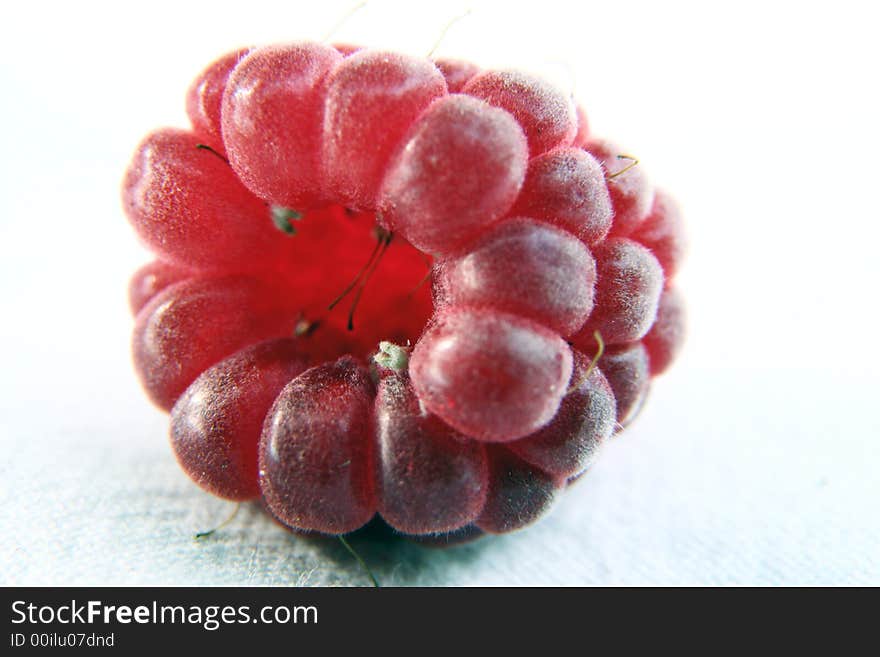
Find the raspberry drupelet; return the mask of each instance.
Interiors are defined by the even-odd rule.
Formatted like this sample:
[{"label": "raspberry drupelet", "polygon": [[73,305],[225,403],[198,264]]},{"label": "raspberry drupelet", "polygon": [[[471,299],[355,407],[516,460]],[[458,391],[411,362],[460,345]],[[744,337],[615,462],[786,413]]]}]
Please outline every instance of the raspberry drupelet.
[{"label": "raspberry drupelet", "polygon": [[568,484],[591,467],[606,440],[633,421],[647,397],[652,378],[669,368],[684,340],[684,304],[672,281],[685,251],[680,212],[669,194],[654,189],[641,168],[610,142],[592,135],[583,108],[542,79],[514,71],[487,71],[465,61],[427,59],[376,50],[303,42],[231,51],[206,68],[193,82],[185,100],[191,128],[155,130],[139,144],[123,181],[123,205],[133,228],[157,259],[137,270],[129,284],[135,368],[151,401],[171,414],[171,443],[181,466],[200,487],[232,501],[262,498],[271,515],[293,530],[344,535],[378,517],[404,535],[439,544],[522,528],[546,513]]}]

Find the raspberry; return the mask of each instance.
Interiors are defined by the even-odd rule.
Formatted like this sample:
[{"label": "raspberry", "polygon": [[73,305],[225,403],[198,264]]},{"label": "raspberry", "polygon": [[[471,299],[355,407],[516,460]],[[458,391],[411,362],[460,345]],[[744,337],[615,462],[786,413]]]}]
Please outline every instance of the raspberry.
[{"label": "raspberry", "polygon": [[262,497],[269,514],[294,531],[344,535],[375,518],[423,543],[442,545],[522,528],[544,514],[569,484],[587,472],[611,434],[632,422],[645,401],[652,377],[666,370],[683,344],[683,300],[672,283],[685,249],[680,214],[670,196],[653,189],[630,155],[591,134],[583,108],[542,80],[516,72],[483,70],[467,61],[422,59],[352,46],[302,42],[229,52],[201,72],[185,96],[191,129],[157,129],[138,146],[123,180],[123,206],[135,231],[157,258],[134,273],[129,286],[135,368],[152,402],[171,413],[171,442],[180,465],[195,482],[214,495],[238,501]]}]

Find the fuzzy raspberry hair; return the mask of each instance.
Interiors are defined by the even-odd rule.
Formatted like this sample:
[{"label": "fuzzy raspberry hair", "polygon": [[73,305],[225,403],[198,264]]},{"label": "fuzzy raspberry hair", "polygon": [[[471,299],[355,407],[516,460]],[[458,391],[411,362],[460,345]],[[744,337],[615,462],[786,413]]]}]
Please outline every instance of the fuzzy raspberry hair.
[{"label": "fuzzy raspberry hair", "polygon": [[171,442],[182,468],[206,491],[236,501],[262,497],[270,513],[292,529],[330,534],[350,533],[377,516],[404,535],[465,537],[516,530],[543,515],[567,484],[587,471],[605,440],[631,422],[644,402],[651,380],[671,364],[683,340],[683,303],[671,282],[684,252],[681,220],[673,199],[655,189],[619,147],[591,135],[582,109],[547,82],[515,71],[482,71],[470,63],[305,42],[229,52],[211,65],[191,84],[186,105],[192,128],[156,130],[139,144],[123,181],[123,207],[140,238],[157,258],[137,271],[130,282],[135,367],[150,399],[171,414]]}]

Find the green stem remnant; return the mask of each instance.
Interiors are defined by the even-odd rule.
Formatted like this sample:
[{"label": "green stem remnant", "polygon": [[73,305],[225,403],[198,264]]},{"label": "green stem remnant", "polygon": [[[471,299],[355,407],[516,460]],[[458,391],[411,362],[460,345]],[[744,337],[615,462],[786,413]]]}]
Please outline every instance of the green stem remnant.
[{"label": "green stem remnant", "polygon": [[296,230],[291,222],[302,219],[303,214],[292,209],[277,205],[271,205],[271,217],[276,228],[289,235],[296,235]]},{"label": "green stem remnant", "polygon": [[387,341],[381,341],[379,344],[379,351],[372,357],[376,364],[384,368],[393,370],[397,372],[404,371],[408,367],[409,353],[409,349]]},{"label": "green stem remnant", "polygon": [[373,573],[361,556],[356,552],[343,535],[338,535],[338,539],[349,553],[354,557],[370,579],[375,588],[380,588],[380,585]]},{"label": "green stem remnant", "polygon": [[610,180],[615,178],[625,173],[634,167],[639,163],[638,159],[629,155],[619,154],[615,157],[620,160],[621,159],[629,160],[630,163],[620,170],[610,174],[606,175],[606,180]]},{"label": "green stem remnant", "polygon": [[195,534],[194,538],[197,539],[205,538],[212,535],[230,523],[237,515],[241,507],[241,503],[237,503],[229,516],[220,524],[212,529]]}]

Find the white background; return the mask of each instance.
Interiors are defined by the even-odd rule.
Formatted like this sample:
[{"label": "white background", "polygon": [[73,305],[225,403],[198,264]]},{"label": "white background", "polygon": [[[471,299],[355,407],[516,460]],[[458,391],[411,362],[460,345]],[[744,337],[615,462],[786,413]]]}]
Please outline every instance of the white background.
[{"label": "white background", "polygon": [[[339,29],[334,39],[426,55],[448,22],[469,6],[474,12],[451,28],[436,54],[469,58],[487,67],[519,67],[549,76],[584,103],[596,133],[611,137],[639,156],[648,173],[682,201],[691,237],[690,258],[680,280],[690,304],[690,341],[676,369],[657,381],[647,409],[547,520],[516,534],[440,552],[366,534],[353,542],[388,584],[880,584],[880,423],[878,419],[878,177],[880,154],[876,19],[865,2],[576,2],[397,2],[374,0]],[[6,8],[0,31],[0,304],[0,584],[363,584],[363,575],[335,542],[292,538],[250,507],[216,537],[195,543],[192,534],[223,519],[228,506],[202,493],[181,474],[167,444],[167,418],[145,400],[130,366],[126,277],[147,258],[120,210],[118,184],[138,139],[155,126],[185,124],[183,96],[191,78],[213,58],[237,46],[322,37],[355,2],[251,2],[17,3]]]}]

